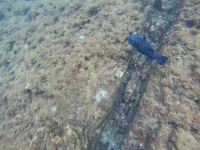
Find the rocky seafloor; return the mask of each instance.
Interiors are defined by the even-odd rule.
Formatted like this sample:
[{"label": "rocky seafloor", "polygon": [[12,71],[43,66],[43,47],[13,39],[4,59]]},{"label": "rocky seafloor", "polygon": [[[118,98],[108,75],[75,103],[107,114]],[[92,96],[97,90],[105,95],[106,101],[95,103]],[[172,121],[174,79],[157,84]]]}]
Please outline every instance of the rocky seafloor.
[{"label": "rocky seafloor", "polygon": [[[0,149],[55,149],[82,150],[90,149],[98,139],[97,137],[104,131],[103,127],[112,112],[122,77],[127,67],[133,49],[128,43],[126,39],[128,35],[138,33],[144,28],[149,28],[150,32],[146,35],[155,37],[155,43],[158,29],[163,22],[159,21],[149,25],[146,18],[150,12],[155,11],[154,8],[161,8],[160,12],[166,14],[173,10],[165,9],[165,3],[174,1],[160,0],[98,0],[79,0],[75,1],[69,0],[45,0],[41,1],[37,0],[32,1],[24,0],[0,0],[0,92],[1,96],[0,103]],[[200,150],[200,113],[199,109],[200,77],[200,2],[196,0],[182,1],[176,19],[163,37],[159,53],[169,57],[165,65],[161,66],[154,61],[151,65],[151,69],[141,97],[136,115],[126,132],[121,149],[125,150],[132,149],[179,150]]]}]

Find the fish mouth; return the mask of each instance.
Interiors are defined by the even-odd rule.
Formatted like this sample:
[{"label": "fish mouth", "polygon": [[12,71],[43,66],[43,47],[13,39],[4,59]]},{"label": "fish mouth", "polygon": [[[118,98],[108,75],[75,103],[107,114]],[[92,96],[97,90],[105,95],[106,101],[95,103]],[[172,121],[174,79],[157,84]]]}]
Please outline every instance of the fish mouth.
[{"label": "fish mouth", "polygon": [[130,36],[128,36],[127,39],[129,42],[129,44],[132,40]]},{"label": "fish mouth", "polygon": [[128,36],[127,39],[129,41],[129,45],[130,44],[134,47],[135,42],[133,38],[130,36]]}]

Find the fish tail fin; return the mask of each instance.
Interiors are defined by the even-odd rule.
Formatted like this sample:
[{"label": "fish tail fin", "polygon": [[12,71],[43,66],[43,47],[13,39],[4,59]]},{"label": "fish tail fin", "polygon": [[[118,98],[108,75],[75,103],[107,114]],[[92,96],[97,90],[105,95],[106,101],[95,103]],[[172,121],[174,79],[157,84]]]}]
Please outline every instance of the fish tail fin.
[{"label": "fish tail fin", "polygon": [[162,65],[167,61],[168,57],[161,55],[159,55],[157,54],[156,58],[155,58],[157,62],[161,65]]}]

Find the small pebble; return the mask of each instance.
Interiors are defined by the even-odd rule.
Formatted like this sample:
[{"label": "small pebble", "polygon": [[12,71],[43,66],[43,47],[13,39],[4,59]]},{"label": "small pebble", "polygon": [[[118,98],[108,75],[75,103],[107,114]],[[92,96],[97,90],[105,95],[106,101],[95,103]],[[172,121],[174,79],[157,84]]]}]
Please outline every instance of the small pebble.
[{"label": "small pebble", "polygon": [[86,37],[82,35],[79,36],[80,39],[84,39]]}]

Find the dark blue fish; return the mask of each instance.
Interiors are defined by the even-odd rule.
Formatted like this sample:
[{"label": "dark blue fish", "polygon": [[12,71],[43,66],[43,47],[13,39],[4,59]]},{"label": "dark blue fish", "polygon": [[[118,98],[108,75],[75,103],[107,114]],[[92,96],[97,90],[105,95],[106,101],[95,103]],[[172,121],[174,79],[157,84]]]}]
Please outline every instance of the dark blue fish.
[{"label": "dark blue fish", "polygon": [[167,61],[168,57],[160,55],[159,55],[156,53],[154,51],[150,44],[144,39],[137,35],[131,35],[133,36],[128,36],[128,38],[127,38],[129,42],[135,49],[136,50],[142,54],[147,56],[146,62],[149,63],[153,61],[155,59],[158,63],[162,65]]}]

